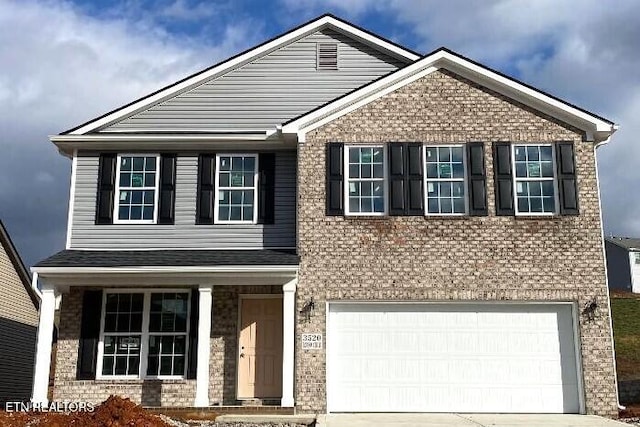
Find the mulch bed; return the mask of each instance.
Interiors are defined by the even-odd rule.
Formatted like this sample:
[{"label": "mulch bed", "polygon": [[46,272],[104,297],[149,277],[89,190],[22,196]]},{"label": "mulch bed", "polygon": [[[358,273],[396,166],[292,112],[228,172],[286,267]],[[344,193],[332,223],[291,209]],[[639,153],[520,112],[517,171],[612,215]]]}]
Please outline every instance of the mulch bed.
[{"label": "mulch bed", "polygon": [[172,427],[158,416],[150,413],[130,400],[116,396],[111,396],[105,401],[96,407],[93,412],[56,413],[50,412],[12,412],[0,411],[0,427],[110,427]]}]

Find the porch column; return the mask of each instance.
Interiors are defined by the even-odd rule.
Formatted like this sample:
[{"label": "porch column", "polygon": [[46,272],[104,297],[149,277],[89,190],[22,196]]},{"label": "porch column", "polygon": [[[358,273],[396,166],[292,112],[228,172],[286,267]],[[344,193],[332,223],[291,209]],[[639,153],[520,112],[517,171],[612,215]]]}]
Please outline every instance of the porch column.
[{"label": "porch column", "polygon": [[212,285],[200,285],[199,288],[198,324],[197,347],[196,389],[194,407],[205,407],[209,406],[209,383],[210,375],[209,371],[210,349],[210,338],[212,310]]},{"label": "porch column", "polygon": [[41,297],[39,313],[39,322],[37,332],[37,342],[35,362],[35,367],[32,394],[32,402],[48,405],[48,389],[52,348],[52,344],[54,325],[54,319],[56,295],[53,287],[46,285],[41,289]]},{"label": "porch column", "polygon": [[295,367],[294,363],[295,345],[295,295],[297,283],[297,278],[283,285],[283,350],[282,361],[283,365],[282,374],[282,392],[281,407],[294,407],[294,379]]}]

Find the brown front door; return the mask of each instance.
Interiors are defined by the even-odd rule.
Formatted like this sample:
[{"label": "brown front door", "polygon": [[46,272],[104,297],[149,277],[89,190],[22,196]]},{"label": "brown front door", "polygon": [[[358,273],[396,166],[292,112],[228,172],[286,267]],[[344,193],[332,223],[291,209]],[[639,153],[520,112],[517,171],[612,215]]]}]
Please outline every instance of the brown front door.
[{"label": "brown front door", "polygon": [[241,298],[240,303],[240,320],[238,376],[238,399],[265,398],[280,398],[282,394],[282,352],[283,348],[282,333],[282,298]]}]

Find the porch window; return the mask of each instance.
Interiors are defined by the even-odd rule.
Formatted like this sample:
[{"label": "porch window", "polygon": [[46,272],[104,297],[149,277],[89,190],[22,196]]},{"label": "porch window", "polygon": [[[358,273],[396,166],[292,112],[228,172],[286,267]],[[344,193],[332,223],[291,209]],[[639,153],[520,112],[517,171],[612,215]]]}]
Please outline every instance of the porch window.
[{"label": "porch window", "polygon": [[146,292],[122,291],[105,291],[101,338],[99,352],[99,371],[103,377],[142,378],[181,378],[185,376],[188,340],[189,292],[177,291],[150,291]]}]

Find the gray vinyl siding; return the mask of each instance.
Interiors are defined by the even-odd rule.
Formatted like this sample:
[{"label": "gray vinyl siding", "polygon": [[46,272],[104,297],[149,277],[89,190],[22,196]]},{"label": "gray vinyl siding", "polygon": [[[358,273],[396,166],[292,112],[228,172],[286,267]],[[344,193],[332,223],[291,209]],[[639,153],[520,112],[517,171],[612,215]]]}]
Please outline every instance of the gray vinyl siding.
[{"label": "gray vinyl siding", "polygon": [[238,225],[195,225],[198,164],[198,153],[184,153],[178,155],[176,169],[176,190],[175,225],[139,224],[127,224],[95,225],[96,196],[99,158],[97,154],[79,154],[77,163],[73,221],[72,220],[71,249],[246,249],[256,249],[280,247],[294,248],[296,244],[296,223],[295,218],[296,196],[296,151],[280,151],[276,153],[275,204],[275,213],[274,224]]},{"label": "gray vinyl siding", "polygon": [[33,368],[35,360],[36,334],[36,327],[12,320],[0,317],[0,363],[0,404],[9,401],[28,401],[31,395],[33,380]]},{"label": "gray vinyl siding", "polygon": [[608,282],[609,288],[619,290],[630,292],[632,291],[632,275],[630,263],[629,251],[615,244],[605,240],[606,262],[607,266]]},{"label": "gray vinyl siding", "polygon": [[[179,130],[256,130],[271,129],[276,125],[298,116],[395,70],[404,65],[402,61],[382,53],[371,47],[332,30],[326,29],[310,35],[270,53],[239,68],[112,125],[103,130],[142,130],[146,131]],[[339,70],[316,70],[316,47],[318,42],[337,42]]]}]

